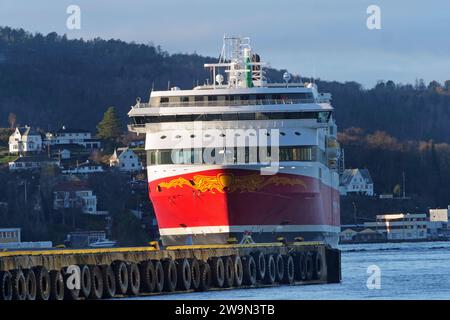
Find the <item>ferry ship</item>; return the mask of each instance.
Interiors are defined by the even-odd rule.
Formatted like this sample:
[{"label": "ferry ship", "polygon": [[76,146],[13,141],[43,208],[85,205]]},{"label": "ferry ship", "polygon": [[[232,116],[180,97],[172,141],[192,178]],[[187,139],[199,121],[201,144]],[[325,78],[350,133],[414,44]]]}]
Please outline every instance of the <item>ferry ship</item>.
[{"label": "ferry ship", "polygon": [[211,79],[189,91],[174,87],[164,91],[151,91],[149,101],[144,103],[138,98],[128,114],[132,121],[128,130],[146,135],[147,168],[149,195],[154,208],[163,245],[224,244],[233,241],[240,243],[251,241],[257,243],[287,240],[323,241],[333,246],[337,246],[340,229],[339,185],[340,148],[336,138],[337,130],[331,104],[331,94],[318,92],[316,84],[299,81],[293,82],[290,74],[286,72],[279,83],[272,83],[267,79],[265,65],[259,55],[252,51],[249,38],[225,37],[219,62],[204,65],[210,71]]}]

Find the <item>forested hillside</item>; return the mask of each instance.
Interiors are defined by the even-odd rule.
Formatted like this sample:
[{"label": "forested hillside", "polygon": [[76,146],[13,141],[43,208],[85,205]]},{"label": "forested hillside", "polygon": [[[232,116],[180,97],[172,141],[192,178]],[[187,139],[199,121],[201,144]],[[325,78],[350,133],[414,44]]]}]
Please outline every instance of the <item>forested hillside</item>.
[{"label": "forested hillside", "polygon": [[[110,106],[116,107],[124,122],[129,108],[138,96],[147,101],[150,88],[166,89],[168,85],[189,88],[198,82],[202,84],[209,75],[202,65],[217,59],[193,54],[169,54],[156,46],[128,43],[117,40],[70,40],[55,33],[46,35],[29,33],[23,30],[0,27],[0,127],[6,127],[12,124],[27,124],[47,130],[57,128],[64,124],[94,131],[104,112]],[[376,193],[391,192],[400,181],[404,169],[411,184],[409,191],[430,200],[430,205],[446,205],[450,202],[449,155],[450,131],[450,80],[440,84],[434,81],[428,84],[420,80],[413,84],[397,84],[391,81],[382,81],[374,88],[364,89],[356,82],[344,83],[316,80],[321,92],[332,92],[338,125],[342,133],[340,139],[346,150],[346,163],[348,167],[366,167],[370,169],[376,183],[375,188]],[[283,70],[268,70],[268,78],[272,81],[281,81]]]}]

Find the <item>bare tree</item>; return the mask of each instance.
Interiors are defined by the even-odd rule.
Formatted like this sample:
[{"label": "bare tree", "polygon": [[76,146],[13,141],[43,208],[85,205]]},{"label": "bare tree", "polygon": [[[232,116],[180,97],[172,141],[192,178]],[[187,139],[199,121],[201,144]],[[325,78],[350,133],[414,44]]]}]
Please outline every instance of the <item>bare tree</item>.
[{"label": "bare tree", "polygon": [[9,123],[11,129],[14,129],[16,125],[17,119],[17,118],[16,114],[12,113],[9,113],[8,119],[8,123]]}]

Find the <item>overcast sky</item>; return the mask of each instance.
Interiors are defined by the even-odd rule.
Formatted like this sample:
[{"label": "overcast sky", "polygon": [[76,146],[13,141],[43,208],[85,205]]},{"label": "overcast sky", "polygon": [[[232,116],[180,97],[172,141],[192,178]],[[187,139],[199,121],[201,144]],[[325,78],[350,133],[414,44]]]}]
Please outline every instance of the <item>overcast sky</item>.
[{"label": "overcast sky", "polygon": [[[124,1],[64,0],[0,0],[0,25],[23,28],[28,31],[46,33],[54,31],[61,34],[66,33],[69,38],[111,38],[159,45],[170,53],[196,53],[204,55],[219,56],[223,34],[251,36],[253,50],[261,54],[262,58],[273,67],[287,69],[291,72],[305,76],[316,76],[326,80],[357,81],[370,88],[379,80],[391,80],[404,83],[414,83],[416,78],[424,78],[427,82],[433,80],[443,81],[450,78],[450,0],[411,1],[403,0],[261,0],[257,1],[229,0],[225,1],[203,0],[128,0]],[[67,8],[71,3],[81,7],[81,30],[70,30],[66,28]],[[373,3],[381,8],[381,30],[369,30],[366,25],[367,7]]]}]

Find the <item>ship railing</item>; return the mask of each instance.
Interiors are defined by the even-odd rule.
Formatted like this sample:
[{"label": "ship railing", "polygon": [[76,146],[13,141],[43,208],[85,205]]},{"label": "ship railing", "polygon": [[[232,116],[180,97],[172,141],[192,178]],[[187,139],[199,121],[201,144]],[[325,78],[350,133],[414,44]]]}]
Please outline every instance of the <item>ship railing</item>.
[{"label": "ship railing", "polygon": [[141,104],[134,106],[138,108],[153,107],[213,107],[241,106],[268,105],[284,105],[299,104],[314,103],[318,103],[318,99],[255,99],[253,100],[235,100],[213,101],[206,101],[172,102],[165,102],[158,105],[151,105],[147,103],[142,103]]}]

